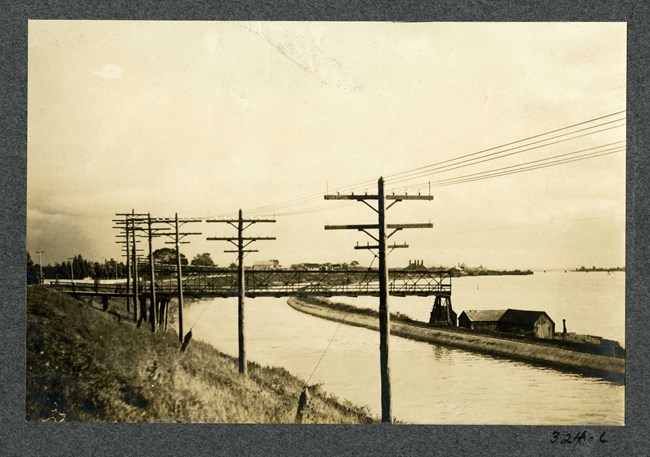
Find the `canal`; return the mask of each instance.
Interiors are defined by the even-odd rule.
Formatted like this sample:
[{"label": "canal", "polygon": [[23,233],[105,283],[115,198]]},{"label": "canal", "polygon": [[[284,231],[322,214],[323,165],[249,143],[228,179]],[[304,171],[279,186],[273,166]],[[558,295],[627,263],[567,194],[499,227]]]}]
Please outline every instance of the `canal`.
[{"label": "canal", "polygon": [[[391,378],[393,393],[393,414],[400,422],[425,424],[620,425],[624,423],[624,386],[604,380],[426,343],[417,342],[393,336],[391,340]],[[281,366],[304,380],[311,376],[310,384],[320,383],[326,391],[355,404],[367,407],[372,415],[380,416],[379,335],[373,331],[344,325],[303,314],[289,307],[284,298],[248,298],[246,304],[246,330],[248,359],[264,365]],[[563,317],[577,331],[601,335],[624,342],[624,273],[613,278],[605,273],[596,274],[555,272],[522,277],[497,277],[459,278],[454,280],[454,308],[459,313],[464,309],[483,309],[499,307],[543,309],[560,325]],[[205,299],[192,303],[186,311],[186,325],[193,325],[193,337],[205,341],[228,354],[237,356],[237,299]],[[391,297],[391,309],[419,319],[427,319],[432,299]],[[372,297],[342,298],[338,301],[370,307],[378,300]],[[330,346],[316,371],[311,374],[331,340]]]}]

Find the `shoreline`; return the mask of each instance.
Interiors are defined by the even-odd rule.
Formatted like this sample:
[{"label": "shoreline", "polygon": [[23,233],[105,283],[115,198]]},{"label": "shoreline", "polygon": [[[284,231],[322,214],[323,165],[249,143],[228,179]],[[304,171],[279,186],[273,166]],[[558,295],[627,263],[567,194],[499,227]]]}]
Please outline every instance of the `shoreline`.
[{"label": "shoreline", "polygon": [[[577,372],[585,375],[598,377],[625,384],[625,359],[605,356],[545,345],[488,336],[482,334],[456,331],[442,327],[430,327],[425,324],[416,325],[401,321],[391,316],[391,334],[397,336],[417,341],[444,345],[474,352],[547,366],[566,371]],[[323,304],[316,304],[292,297],[287,300],[287,304],[296,310],[320,318],[377,331],[380,329],[377,317],[362,311],[354,312],[338,310]]]}]

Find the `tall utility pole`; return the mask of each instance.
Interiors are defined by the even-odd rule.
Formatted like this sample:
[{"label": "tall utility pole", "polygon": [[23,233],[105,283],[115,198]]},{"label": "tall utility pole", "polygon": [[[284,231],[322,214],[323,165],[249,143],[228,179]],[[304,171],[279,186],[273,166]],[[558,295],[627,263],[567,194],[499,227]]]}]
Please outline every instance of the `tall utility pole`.
[{"label": "tall utility pole", "polygon": [[[389,294],[388,289],[389,279],[388,268],[386,259],[388,247],[391,251],[396,248],[407,248],[407,244],[387,246],[387,240],[399,230],[413,228],[430,228],[434,226],[430,223],[412,224],[386,224],[386,211],[396,203],[405,200],[432,200],[433,196],[411,195],[385,195],[383,178],[378,179],[378,195],[325,195],[325,200],[355,200],[365,204],[378,214],[378,224],[342,225],[326,225],[324,230],[338,230],[345,229],[362,231],[376,241],[377,245],[356,246],[355,249],[361,249],[378,250],[379,265],[378,276],[380,291],[379,316],[380,338],[380,364],[381,388],[382,422],[392,423],[389,352],[390,318],[388,298]],[[377,209],[366,202],[370,200],[377,200]],[[374,235],[367,230],[378,230],[378,236]],[[394,200],[391,204],[386,207],[385,200]],[[387,229],[393,230],[390,234],[386,233]]]},{"label": "tall utility pole", "polygon": [[[130,213],[115,213],[119,217],[123,215],[124,219],[112,219],[119,226],[112,227],[124,231],[115,236],[118,238],[125,238],[125,241],[117,241],[116,243],[125,245],[122,251],[126,257],[127,277],[127,282],[126,286],[127,292],[133,289],[133,297],[127,296],[126,306],[128,314],[130,311],[130,302],[132,297],[134,305],[133,312],[134,321],[137,321],[138,299],[138,274],[136,253],[142,250],[136,248],[138,241],[136,237],[136,231],[143,230],[137,226],[144,221],[143,216],[148,215],[141,213],[136,214],[133,209]],[[131,278],[133,278],[133,282],[131,285]]]},{"label": "tall utility pole", "polygon": [[181,241],[184,237],[192,235],[201,235],[201,232],[180,232],[179,228],[186,223],[194,223],[203,221],[197,218],[187,219],[189,218],[181,219],[178,218],[178,213],[176,213],[174,219],[162,219],[165,221],[173,225],[175,232],[167,235],[174,239],[170,242],[166,242],[166,244],[174,244],[176,252],[177,280],[178,313],[179,325],[179,339],[182,344],[184,338],[183,319],[183,293],[182,270],[181,263],[180,244],[188,244],[190,241]]},{"label": "tall utility pole", "polygon": [[43,273],[42,262],[42,254],[44,254],[46,252],[42,250],[42,246],[39,251],[36,251],[37,254],[39,254],[39,285],[43,285],[44,283]]},{"label": "tall utility pole", "polygon": [[[130,236],[130,227],[129,220],[127,217],[125,221],[126,223],[125,231],[126,237],[126,259],[127,281],[126,286],[127,294],[130,289],[131,273],[131,267]],[[130,313],[130,301],[131,301],[129,296],[126,297],[126,303],[127,313]],[[135,301],[133,306],[137,306],[137,301]]]},{"label": "tall utility pole", "polygon": [[[152,332],[155,332],[157,327],[157,308],[155,286],[155,267],[154,263],[152,242],[154,237],[169,234],[165,232],[169,228],[160,228],[154,227],[154,224],[162,223],[166,220],[151,217],[150,213],[135,213],[132,209],[132,213],[123,213],[117,215],[127,216],[128,221],[135,238],[135,232],[144,232],[148,240],[149,276],[151,290],[150,291],[150,310],[149,317]],[[139,281],[137,266],[134,270],[135,281],[134,292],[136,303],[138,299],[138,279]],[[137,265],[136,249],[134,244],[132,250],[135,264]],[[146,225],[146,227],[138,227],[138,224]],[[127,223],[124,221],[115,221],[119,223]]]},{"label": "tall utility pole", "polygon": [[152,222],[150,213],[148,213],[147,218],[147,228],[149,257],[150,275],[151,286],[150,295],[151,304],[150,305],[150,319],[152,333],[156,331],[157,316],[156,309],[155,279],[155,270],[153,254],[152,241],[153,235]]},{"label": "tall utility pole", "polygon": [[74,257],[70,258],[67,259],[70,261],[70,265],[71,281],[74,286],[74,266],[73,261],[74,263]]},{"label": "tall utility pole", "polygon": [[260,240],[275,240],[275,237],[244,237],[243,233],[245,229],[256,223],[275,223],[274,219],[244,219],[240,208],[238,219],[224,220],[206,220],[210,223],[227,223],[236,228],[238,232],[238,237],[208,237],[207,240],[229,241],[238,249],[234,250],[225,250],[224,252],[234,252],[238,253],[238,324],[239,350],[239,372],[245,376],[247,375],[247,370],[245,349],[244,324],[245,275],[243,259],[245,253],[254,252],[259,252],[256,250],[246,250],[245,248],[253,242]]}]

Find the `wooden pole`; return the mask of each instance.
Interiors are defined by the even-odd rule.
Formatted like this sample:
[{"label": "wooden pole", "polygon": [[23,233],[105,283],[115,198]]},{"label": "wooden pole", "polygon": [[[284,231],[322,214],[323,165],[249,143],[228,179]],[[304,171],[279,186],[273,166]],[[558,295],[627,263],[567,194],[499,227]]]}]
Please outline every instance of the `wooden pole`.
[{"label": "wooden pole", "polygon": [[244,225],[242,210],[239,210],[238,233],[238,328],[239,350],[239,372],[245,376],[247,375],[247,371],[244,334],[244,312],[245,290],[245,282],[243,256],[244,252],[243,235]]},{"label": "wooden pole", "polygon": [[386,259],[386,242],[387,240],[386,229],[384,186],[383,176],[378,180],[378,219],[379,231],[378,235],[379,255],[379,278],[380,294],[379,315],[380,337],[380,362],[381,386],[382,422],[392,423],[391,404],[391,391],[390,378],[389,355],[390,319],[388,301],[388,286],[389,280]]},{"label": "wooden pole", "polygon": [[175,213],[175,239],[176,249],[177,271],[177,279],[178,301],[179,334],[179,340],[182,344],[184,338],[183,327],[183,287],[182,278],[181,259],[179,245],[179,230],[178,215],[179,214]]},{"label": "wooden pole", "polygon": [[[132,253],[133,263],[132,261],[133,269],[133,298],[134,302],[133,317],[135,323],[138,319],[139,293],[139,283],[138,269],[136,245],[135,230],[135,222],[136,221],[132,220],[133,238]],[[132,217],[134,220],[135,216],[134,210],[132,210]]]},{"label": "wooden pole", "polygon": [[[126,263],[127,277],[126,290],[128,294],[130,287],[131,278],[130,255],[130,243],[129,222],[128,215],[125,222],[126,238]],[[131,299],[130,296],[127,296],[126,301],[126,306],[127,314],[131,313],[130,312]]]},{"label": "wooden pole", "polygon": [[71,281],[74,286],[74,256],[73,258],[69,258],[70,262],[70,265]]},{"label": "wooden pole", "polygon": [[39,285],[44,285],[43,269],[42,264],[42,254],[46,252],[44,250],[43,252],[42,247],[41,247],[39,251],[36,252],[39,254]]},{"label": "wooden pole", "polygon": [[150,319],[152,333],[156,331],[156,324],[157,318],[156,307],[155,281],[154,262],[152,244],[152,223],[150,213],[148,215],[148,231],[149,253],[150,275],[150,298],[151,302],[150,307]]}]

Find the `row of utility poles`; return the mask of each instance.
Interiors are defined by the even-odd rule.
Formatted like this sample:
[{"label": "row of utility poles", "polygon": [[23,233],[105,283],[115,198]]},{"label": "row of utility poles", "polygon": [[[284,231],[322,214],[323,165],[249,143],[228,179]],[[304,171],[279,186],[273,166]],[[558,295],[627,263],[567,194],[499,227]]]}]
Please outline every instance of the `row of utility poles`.
[{"label": "row of utility poles", "polygon": [[[127,290],[131,291],[134,300],[133,313],[134,321],[141,322],[146,319],[147,310],[144,304],[144,297],[139,294],[139,272],[137,251],[143,251],[137,248],[138,237],[143,237],[147,239],[150,289],[149,294],[150,305],[149,310],[149,320],[152,332],[155,332],[160,325],[166,326],[167,321],[168,305],[166,301],[160,299],[156,295],[155,261],[153,255],[153,238],[166,236],[172,239],[164,244],[174,244],[176,253],[178,314],[179,322],[179,338],[182,343],[183,336],[183,304],[182,273],[180,245],[190,243],[183,238],[193,235],[200,235],[200,232],[181,232],[179,228],[188,223],[202,222],[197,218],[179,218],[177,212],[174,218],[152,218],[150,213],[132,213],[117,213],[116,216],[124,218],[113,220],[122,231],[117,237],[125,239],[117,242],[125,245],[123,251],[126,257],[127,269]],[[130,298],[127,297],[127,312],[130,312]],[[138,320],[138,301],[140,301],[140,315]],[[133,274],[133,284],[131,289],[131,278]]]},{"label": "row of utility poles", "polygon": [[[385,195],[383,178],[379,178],[377,195],[347,195],[325,195],[325,200],[354,200],[365,204],[378,214],[377,224],[326,225],[324,230],[355,230],[363,232],[370,236],[376,244],[356,245],[354,249],[365,249],[376,252],[375,256],[379,259],[379,279],[380,293],[379,300],[380,356],[382,422],[392,422],[389,350],[390,323],[387,255],[397,248],[408,248],[406,244],[387,244],[389,239],[397,232],[405,229],[424,228],[432,228],[432,223],[388,224],[386,220],[386,211],[398,202],[417,200],[433,200],[432,195]],[[151,329],[154,333],[161,318],[156,314],[165,310],[156,306],[155,273],[152,243],[153,238],[166,235],[173,240],[167,243],[175,244],[178,298],[179,338],[183,342],[183,287],[180,251],[180,245],[188,242],[182,240],[188,236],[202,234],[198,232],[181,232],[178,228],[187,223],[200,222],[202,219],[179,219],[177,213],[174,218],[152,218],[149,213],[132,213],[116,213],[120,219],[113,220],[122,231],[119,237],[124,238],[120,243],[126,244],[124,250],[127,260],[127,288],[131,287],[131,275],[133,276],[132,291],[134,301],[133,312],[134,320],[138,320],[137,300],[141,299],[139,292],[137,245],[139,237],[144,236],[148,241],[150,296],[150,315]],[[236,249],[224,250],[228,253],[237,253],[238,257],[238,317],[239,371],[243,376],[247,374],[244,328],[245,281],[244,258],[249,253],[259,251],[246,248],[255,241],[268,240],[275,240],[275,237],[261,236],[244,236],[244,231],[255,223],[274,223],[275,219],[245,219],[240,208],[237,219],[206,220],[206,222],[230,224],[238,231],[236,236],[207,237],[211,241],[227,241],[234,245]],[[146,312],[146,307],[141,305],[140,320]],[[376,201],[376,207],[367,202]],[[127,309],[131,305],[127,298]],[[392,202],[386,207],[386,201]]]},{"label": "row of utility poles", "polygon": [[[181,232],[180,227],[187,223],[202,222],[200,218],[179,218],[177,212],[174,218],[152,218],[149,213],[132,213],[115,213],[121,219],[115,219],[116,228],[123,230],[117,237],[125,239],[117,242],[125,245],[124,249],[127,265],[127,290],[132,291],[134,302],[133,313],[134,321],[138,321],[137,301],[145,302],[139,293],[139,275],[137,251],[138,233],[148,240],[150,296],[149,320],[152,332],[156,331],[158,325],[166,325],[167,304],[156,297],[155,261],[153,255],[153,237],[168,236],[173,240],[165,243],[175,245],[179,333],[179,339],[182,344],[184,336],[183,319],[183,287],[180,245],[190,243],[183,238],[194,235],[201,235],[201,232]],[[244,330],[244,313],[245,291],[244,258],[249,252],[259,252],[256,250],[246,249],[252,242],[262,240],[275,240],[275,237],[245,237],[243,233],[247,228],[256,223],[276,222],[270,219],[245,219],[239,209],[239,217],[235,219],[208,219],[208,223],[227,223],[237,228],[237,237],[208,237],[207,240],[227,241],[235,245],[236,250],[225,250],[226,253],[238,253],[238,325],[239,347],[239,372],[247,375]],[[141,303],[140,320],[146,319],[146,307]],[[130,298],[127,298],[127,312],[130,312]],[[156,224],[166,224],[167,226],[157,228]],[[131,275],[133,275],[133,287],[131,290]]]}]

